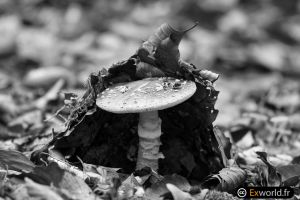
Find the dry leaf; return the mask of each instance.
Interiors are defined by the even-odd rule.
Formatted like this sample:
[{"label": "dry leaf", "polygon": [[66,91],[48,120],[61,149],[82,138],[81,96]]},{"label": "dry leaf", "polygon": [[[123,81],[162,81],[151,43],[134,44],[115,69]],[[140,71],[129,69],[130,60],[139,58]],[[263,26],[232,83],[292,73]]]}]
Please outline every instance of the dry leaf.
[{"label": "dry leaf", "polygon": [[231,148],[231,145],[229,141],[229,138],[225,138],[227,137],[221,132],[221,130],[216,127],[214,127],[214,134],[216,138],[218,145],[218,147],[221,153],[222,157],[223,164],[226,168],[229,164],[228,157],[226,156],[231,152],[227,152],[227,154],[226,154],[225,150],[226,146],[230,145],[229,148]]},{"label": "dry leaf", "polygon": [[29,133],[33,135],[33,133],[35,133],[42,129],[45,125],[42,123],[43,121],[42,111],[38,110],[33,110],[26,112],[18,117],[17,117],[8,124],[9,128],[15,132],[25,133]]},{"label": "dry leaf", "polygon": [[23,82],[26,86],[33,87],[49,87],[56,83],[59,79],[63,79],[67,84],[68,85],[74,85],[76,80],[74,75],[71,71],[64,68],[65,67],[57,66],[51,66],[47,67],[43,67],[29,71],[24,78]]},{"label": "dry leaf", "polygon": [[25,186],[27,189],[28,195],[29,193],[30,198],[34,198],[44,200],[63,200],[63,198],[58,194],[54,191],[48,186],[43,185],[36,183],[30,179],[29,178],[25,178]]},{"label": "dry leaf", "polygon": [[141,186],[132,173],[128,178],[124,180],[118,190],[118,192],[120,196],[120,197],[124,198],[128,198],[133,197],[135,192],[134,191],[135,189],[140,187]]},{"label": "dry leaf", "polygon": [[242,164],[247,166],[252,165],[254,166],[255,165],[262,162],[257,156],[256,152],[263,151],[265,150],[260,146],[255,146],[242,152],[240,152],[239,151],[237,160],[238,164]]},{"label": "dry leaf", "polygon": [[145,196],[152,199],[160,199],[161,197],[161,195],[163,195],[169,192],[166,186],[167,183],[169,183],[176,186],[178,188],[183,191],[190,191],[191,187],[191,186],[187,180],[187,179],[179,175],[174,174],[172,175],[167,175],[160,181],[154,184],[149,188],[146,189],[146,191]]},{"label": "dry leaf", "polygon": [[169,32],[168,37],[162,40],[156,48],[154,55],[156,65],[160,67],[164,71],[172,73],[179,71],[179,65],[180,53],[178,47],[181,40],[184,34],[188,31],[192,29],[196,26],[197,26],[197,22],[195,25],[188,29],[184,31],[177,31],[172,28],[168,25],[166,26],[162,26],[163,28],[168,27]]},{"label": "dry leaf", "polygon": [[[148,69],[146,70],[160,76],[164,73],[162,73],[154,67],[158,67],[160,69],[164,72],[172,74],[176,73],[176,71],[179,71],[179,66],[180,55],[178,47],[181,40],[184,34],[188,31],[194,28],[197,24],[190,28],[184,31],[178,31],[173,29],[169,24],[165,23],[160,26],[155,32],[155,33],[150,36],[147,41],[144,42],[137,52],[138,58],[143,62],[154,66],[153,70]],[[147,74],[144,72],[143,77]]]},{"label": "dry leaf", "polygon": [[267,167],[267,171],[265,175],[267,183],[267,186],[280,186],[282,182],[282,179],[281,175],[274,166],[270,164],[268,160],[268,156],[266,152],[256,152],[256,153],[260,159],[264,162]]},{"label": "dry leaf", "polygon": [[34,169],[35,165],[23,154],[21,152],[10,150],[4,150],[0,149],[0,164],[1,168],[5,169],[9,169],[21,172],[25,171],[26,172],[30,172]]},{"label": "dry leaf", "polygon": [[184,192],[174,185],[169,183],[166,184],[167,189],[171,192],[174,199],[175,200],[191,200],[193,199],[191,195],[189,193],[185,192]]},{"label": "dry leaf", "polygon": [[247,149],[251,147],[255,144],[255,139],[253,135],[252,131],[248,131],[236,144],[239,148],[243,149]]},{"label": "dry leaf", "polygon": [[69,172],[62,169],[55,163],[51,163],[46,167],[35,167],[33,171],[32,172],[27,174],[23,174],[23,176],[28,177],[36,182],[40,184],[47,185],[51,185],[52,183],[55,187],[66,190],[70,194],[74,197],[78,198],[79,199],[83,199],[90,200],[95,199],[95,195],[92,191],[90,187],[87,185],[83,179]]},{"label": "dry leaf", "polygon": [[37,108],[41,110],[46,110],[46,107],[50,101],[52,101],[58,98],[59,92],[62,88],[64,85],[65,81],[63,79],[59,79],[51,88],[47,93],[38,99],[33,103],[35,106]]},{"label": "dry leaf", "polygon": [[204,181],[203,185],[204,187],[213,188],[218,189],[216,190],[231,192],[235,189],[242,184],[243,184],[246,179],[246,173],[243,169],[234,166],[234,167],[225,168],[218,172],[220,173],[217,174],[208,176],[208,178]]},{"label": "dry leaf", "polygon": [[278,172],[281,176],[282,180],[282,184],[285,186],[294,186],[299,185],[300,181],[300,165],[298,164],[289,164],[291,165],[280,166],[276,168]]}]

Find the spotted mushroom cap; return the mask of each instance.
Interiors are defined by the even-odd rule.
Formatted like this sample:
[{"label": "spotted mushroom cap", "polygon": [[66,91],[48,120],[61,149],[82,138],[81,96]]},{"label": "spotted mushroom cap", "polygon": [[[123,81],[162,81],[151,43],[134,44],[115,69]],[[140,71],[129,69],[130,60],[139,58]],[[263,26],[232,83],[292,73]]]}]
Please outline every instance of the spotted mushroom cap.
[{"label": "spotted mushroom cap", "polygon": [[162,77],[160,78],[148,78],[141,80],[136,81],[117,84],[110,87],[103,91],[98,97],[96,102],[97,106],[104,110],[114,113],[136,113],[152,111],[165,109],[174,106],[183,102],[190,98],[196,91],[196,87],[195,83],[191,81],[175,79],[175,78]]}]

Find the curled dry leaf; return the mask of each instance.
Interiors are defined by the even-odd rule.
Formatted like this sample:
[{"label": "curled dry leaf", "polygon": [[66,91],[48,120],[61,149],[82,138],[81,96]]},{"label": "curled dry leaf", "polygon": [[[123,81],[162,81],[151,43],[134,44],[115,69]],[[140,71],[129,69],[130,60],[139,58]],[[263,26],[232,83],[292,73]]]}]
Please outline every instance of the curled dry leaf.
[{"label": "curled dry leaf", "polygon": [[148,40],[142,45],[149,43],[153,46],[156,47],[165,39],[171,35],[174,31],[174,30],[169,24],[165,23],[164,23],[156,30],[154,34],[149,37]]},{"label": "curled dry leaf", "polygon": [[217,174],[208,176],[208,178],[204,181],[203,185],[204,187],[213,188],[217,189],[217,190],[230,192],[232,191],[242,184],[246,179],[246,172],[242,169],[236,166],[232,166],[234,167],[224,168]]},{"label": "curled dry leaf", "polygon": [[154,53],[156,49],[160,44],[163,40],[167,39],[174,31],[174,30],[169,24],[165,23],[164,22],[155,32],[155,33],[150,36],[147,41],[146,40],[138,50],[137,54],[142,61],[150,64],[155,65],[155,62]]},{"label": "curled dry leaf", "polygon": [[157,65],[163,67],[164,71],[173,73],[179,70],[179,65],[180,53],[178,47],[180,43],[182,38],[186,32],[192,29],[196,26],[197,26],[197,22],[195,25],[188,29],[184,31],[177,31],[171,28],[171,32],[167,38],[161,41],[159,45],[156,48],[154,55],[155,61]]},{"label": "curled dry leaf", "polygon": [[181,59],[180,58],[179,63],[180,67],[190,71],[199,78],[203,79],[204,80],[208,80],[213,83],[219,78],[219,74],[213,72],[208,70],[198,69],[194,65],[187,62]]},{"label": "curled dry leaf", "polygon": [[214,82],[219,78],[219,74],[212,72],[208,70],[200,70],[199,73],[202,78],[207,79],[213,82]]},{"label": "curled dry leaf", "polygon": [[178,31],[172,28],[169,24],[165,23],[160,26],[155,32],[155,33],[150,36],[147,41],[145,41],[139,49],[137,55],[141,60],[143,62],[159,67],[163,72],[173,74],[177,71],[179,71],[179,67],[180,53],[178,47],[181,40],[184,34],[188,31],[194,28],[197,24],[188,29],[184,31]]}]

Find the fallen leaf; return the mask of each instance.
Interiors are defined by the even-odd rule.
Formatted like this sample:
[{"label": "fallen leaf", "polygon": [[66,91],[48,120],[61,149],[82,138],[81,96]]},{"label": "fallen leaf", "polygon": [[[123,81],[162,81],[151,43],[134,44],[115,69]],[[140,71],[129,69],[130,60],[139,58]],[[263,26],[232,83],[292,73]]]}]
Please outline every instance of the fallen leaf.
[{"label": "fallen leaf", "polygon": [[267,167],[267,172],[266,176],[267,186],[277,186],[281,185],[282,181],[282,179],[281,175],[274,166],[270,164],[268,160],[268,156],[266,152],[256,152],[256,153],[260,159],[264,162]]},{"label": "fallen leaf", "polygon": [[229,164],[228,158],[227,155],[230,155],[230,152],[227,151],[226,153],[225,150],[226,146],[228,150],[228,145],[229,147],[229,151],[230,151],[231,145],[229,141],[229,138],[225,138],[227,137],[221,132],[221,130],[216,127],[214,127],[214,134],[216,138],[218,145],[218,147],[221,153],[222,157],[223,165],[227,167]]},{"label": "fallen leaf", "polygon": [[0,125],[0,138],[1,140],[5,140],[19,137],[21,136],[21,133],[17,131],[13,131],[8,128],[5,126],[1,124]]},{"label": "fallen leaf", "polygon": [[272,165],[276,167],[283,166],[284,166],[291,163],[293,159],[293,157],[289,155],[285,154],[274,154],[276,155],[271,155],[269,156],[269,160]]},{"label": "fallen leaf", "polygon": [[44,167],[35,167],[33,171],[30,173],[25,173],[21,175],[27,177],[40,184],[47,185],[51,185],[52,183],[55,187],[66,190],[70,194],[74,197],[78,198],[79,199],[87,199],[85,200],[95,199],[95,196],[91,189],[85,182],[83,179],[69,172],[62,169],[55,163],[50,163],[48,166]]},{"label": "fallen leaf", "polygon": [[117,172],[117,171],[121,169],[122,168],[113,168],[101,166],[97,166],[96,169],[96,170],[100,175],[100,176],[104,177],[109,180],[112,180],[114,178],[119,178],[119,176]]},{"label": "fallen leaf", "polygon": [[240,164],[247,165],[247,166],[252,165],[254,166],[259,163],[262,163],[261,159],[259,159],[256,153],[256,152],[263,151],[265,150],[260,146],[255,146],[242,152],[239,152],[238,155],[237,162],[240,166]]},{"label": "fallen leaf", "polygon": [[9,169],[14,170],[20,172],[30,172],[34,169],[35,165],[23,154],[21,152],[10,150],[6,150],[0,149],[0,167],[4,169]]},{"label": "fallen leaf", "polygon": [[51,88],[47,93],[38,99],[33,103],[35,106],[37,108],[41,110],[46,110],[46,107],[50,101],[52,101],[58,99],[59,92],[62,88],[64,85],[65,81],[63,79],[59,79]]},{"label": "fallen leaf", "polygon": [[34,110],[26,112],[18,117],[17,117],[8,124],[8,127],[12,130],[16,132],[25,133],[31,133],[32,135],[32,131],[36,131],[41,129],[44,127],[43,120],[42,111],[38,110]]},{"label": "fallen leaf", "polygon": [[60,79],[62,79],[70,86],[74,85],[76,81],[74,74],[70,71],[63,67],[59,66],[49,66],[47,67],[43,67],[29,71],[25,76],[23,81],[26,86],[33,87],[43,87],[48,88],[52,86],[54,84]]},{"label": "fallen leaf", "polygon": [[200,69],[199,74],[203,79],[211,80],[209,81],[214,82],[219,78],[219,74],[213,72],[208,70],[201,70]]},{"label": "fallen leaf", "polygon": [[247,149],[251,147],[255,144],[255,139],[253,135],[252,131],[248,131],[236,144],[239,148],[243,149]]},{"label": "fallen leaf", "polygon": [[178,188],[183,191],[190,191],[191,187],[191,186],[187,180],[187,179],[179,175],[174,174],[172,175],[167,175],[160,181],[154,184],[149,188],[146,189],[145,196],[152,199],[159,199],[161,195],[163,195],[169,192],[169,191],[166,186],[167,183],[169,183],[176,186]]},{"label": "fallen leaf", "polygon": [[118,190],[118,192],[120,196],[120,197],[125,198],[130,198],[134,196],[134,190],[139,187],[141,186],[132,173],[129,177],[122,182]]},{"label": "fallen leaf", "polygon": [[63,200],[63,198],[58,194],[54,191],[48,186],[43,185],[36,183],[30,179],[29,178],[25,178],[25,186],[27,189],[28,195],[29,193],[30,198],[34,198],[46,200]]},{"label": "fallen leaf", "polygon": [[189,193],[185,192],[184,192],[174,185],[169,183],[166,184],[167,189],[171,192],[174,199],[175,200],[191,200],[193,199],[191,195]]},{"label": "fallen leaf", "polygon": [[235,189],[242,184],[243,184],[246,179],[246,172],[242,169],[236,166],[232,166],[234,167],[224,168],[217,174],[208,176],[202,185],[207,188],[214,188],[218,190],[223,191],[231,192]]},{"label": "fallen leaf", "polygon": [[197,26],[197,22],[195,25],[188,29],[184,31],[177,31],[173,29],[170,25],[162,25],[163,28],[167,27],[167,30],[169,30],[169,34],[168,32],[167,35],[168,37],[162,40],[156,48],[154,55],[156,65],[160,67],[164,72],[174,73],[179,70],[179,65],[180,53],[178,47],[181,40],[184,34],[188,31],[192,29],[196,26]]},{"label": "fallen leaf", "polygon": [[283,185],[286,186],[294,186],[299,184],[300,182],[300,165],[298,164],[288,164],[290,165],[280,166],[276,168],[278,172],[281,176]]}]

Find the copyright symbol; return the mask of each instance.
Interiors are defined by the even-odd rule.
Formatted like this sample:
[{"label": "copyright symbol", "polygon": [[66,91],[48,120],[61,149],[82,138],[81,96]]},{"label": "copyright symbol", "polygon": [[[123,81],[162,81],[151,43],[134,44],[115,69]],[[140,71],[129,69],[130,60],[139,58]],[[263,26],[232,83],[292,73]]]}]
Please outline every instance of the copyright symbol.
[{"label": "copyright symbol", "polygon": [[246,189],[242,188],[239,188],[237,191],[237,196],[241,198],[245,197],[247,194],[247,193]]}]

